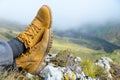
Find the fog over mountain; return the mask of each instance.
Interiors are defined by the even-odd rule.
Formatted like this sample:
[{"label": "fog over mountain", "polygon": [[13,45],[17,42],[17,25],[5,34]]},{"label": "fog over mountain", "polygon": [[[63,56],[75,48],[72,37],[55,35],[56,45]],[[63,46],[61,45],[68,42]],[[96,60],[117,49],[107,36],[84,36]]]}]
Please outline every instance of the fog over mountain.
[{"label": "fog over mountain", "polygon": [[104,22],[113,21],[111,20],[116,21],[114,20],[119,21],[120,19],[120,1],[118,0],[0,0],[0,18],[2,19],[6,19],[12,21],[18,22],[24,24],[29,24],[32,20],[36,14],[36,13],[40,7],[44,4],[45,4],[51,7],[53,18],[53,24],[52,24],[55,29],[60,29],[62,30],[77,27],[82,27],[82,25],[92,23],[98,24],[96,23],[102,24],[106,23]]}]

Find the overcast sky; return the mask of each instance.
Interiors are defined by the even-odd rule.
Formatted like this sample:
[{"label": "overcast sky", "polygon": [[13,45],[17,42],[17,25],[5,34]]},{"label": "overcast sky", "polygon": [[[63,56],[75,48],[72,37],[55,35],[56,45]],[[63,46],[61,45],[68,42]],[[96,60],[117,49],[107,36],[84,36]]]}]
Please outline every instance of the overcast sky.
[{"label": "overcast sky", "polygon": [[102,22],[100,23],[114,19],[115,20],[120,19],[120,0],[0,0],[0,18],[9,20],[13,21],[17,21],[17,22],[25,24],[29,24],[32,20],[36,14],[39,8],[44,4],[45,4],[51,7],[53,18],[53,24],[54,28],[58,28],[65,29],[73,27],[80,26],[87,23],[93,22],[97,23],[98,22]]}]

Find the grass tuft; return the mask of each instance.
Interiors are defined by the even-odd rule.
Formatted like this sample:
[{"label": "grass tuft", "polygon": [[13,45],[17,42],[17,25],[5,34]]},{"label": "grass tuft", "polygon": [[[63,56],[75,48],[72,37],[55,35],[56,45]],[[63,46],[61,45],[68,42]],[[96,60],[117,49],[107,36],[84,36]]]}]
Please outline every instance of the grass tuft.
[{"label": "grass tuft", "polygon": [[79,64],[81,65],[83,70],[85,74],[93,78],[99,77],[103,77],[107,78],[108,74],[106,70],[103,68],[99,66],[96,66],[92,61],[88,60],[84,60]]}]

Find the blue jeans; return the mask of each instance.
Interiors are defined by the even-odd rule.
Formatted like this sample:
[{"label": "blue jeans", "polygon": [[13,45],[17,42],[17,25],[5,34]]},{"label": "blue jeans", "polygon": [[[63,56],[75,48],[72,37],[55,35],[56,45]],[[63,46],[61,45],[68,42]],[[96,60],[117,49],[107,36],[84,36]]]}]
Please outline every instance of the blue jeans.
[{"label": "blue jeans", "polygon": [[0,41],[0,66],[5,66],[13,64],[13,53],[12,49],[8,43],[7,41],[1,40]]}]

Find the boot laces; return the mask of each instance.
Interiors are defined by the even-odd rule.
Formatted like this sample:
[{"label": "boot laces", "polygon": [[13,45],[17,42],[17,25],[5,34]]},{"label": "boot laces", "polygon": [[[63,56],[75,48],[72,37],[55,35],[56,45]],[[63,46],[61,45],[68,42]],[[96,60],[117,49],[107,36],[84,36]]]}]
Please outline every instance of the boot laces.
[{"label": "boot laces", "polygon": [[41,25],[40,22],[38,23],[39,20],[35,18],[33,21],[25,31],[23,35],[25,36],[27,36],[25,35],[30,36],[25,39],[30,43],[30,39],[34,39],[34,37],[37,33],[38,35],[38,33],[41,29],[39,26]]},{"label": "boot laces", "polygon": [[[42,29],[40,27],[35,25],[34,25],[32,22],[26,30],[25,29],[25,34],[29,36],[35,36],[39,31],[40,30]],[[36,19],[33,21],[34,22]]]}]

